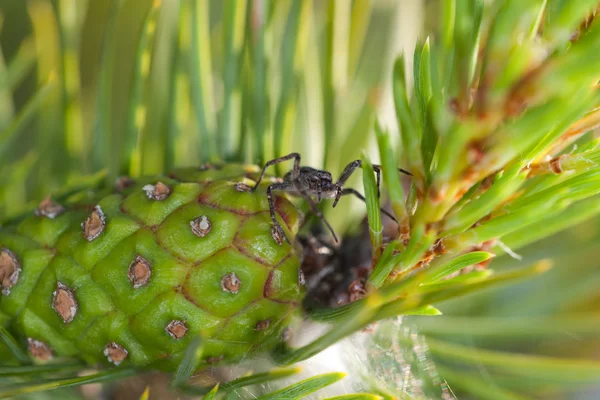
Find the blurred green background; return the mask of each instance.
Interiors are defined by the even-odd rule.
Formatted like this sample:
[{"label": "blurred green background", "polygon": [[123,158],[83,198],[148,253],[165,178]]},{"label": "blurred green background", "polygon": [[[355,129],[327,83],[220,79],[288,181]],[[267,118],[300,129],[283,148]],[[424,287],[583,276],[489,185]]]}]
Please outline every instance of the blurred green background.
[{"label": "blurred green background", "polygon": [[[138,175],[162,173],[174,167],[221,160],[257,163],[294,151],[301,152],[305,164],[324,167],[336,174],[349,162],[375,146],[371,128],[376,115],[392,131],[397,130],[390,91],[391,64],[402,49],[407,49],[408,66],[416,40],[435,30],[439,1],[410,0],[298,1],[289,0],[0,0],[0,222],[34,207],[44,196],[95,182],[113,182],[119,174]],[[458,396],[468,392],[472,398],[526,398],[509,394],[518,391],[538,398],[593,399],[600,397],[600,388],[582,387],[583,371],[551,358],[546,375],[540,376],[527,367],[533,358],[503,360],[504,352],[590,360],[589,374],[598,373],[600,354],[600,221],[592,220],[543,241],[520,248],[518,237],[505,244],[523,256],[525,262],[552,257],[556,267],[545,275],[520,284],[442,304],[443,317],[412,317],[406,321],[431,339],[430,353]],[[341,231],[362,216],[364,208],[348,198],[327,215],[336,229]],[[492,262],[495,269],[507,269],[523,265],[505,254]],[[469,351],[494,350],[483,362],[469,359]],[[459,347],[435,346],[435,338],[451,339]],[[358,177],[349,184],[359,187]]]},{"label": "blurred green background", "polygon": [[[297,150],[307,165],[327,167],[335,176],[351,160],[359,158],[363,149],[375,148],[371,128],[376,112],[388,127],[396,130],[391,95],[391,65],[402,47],[411,52],[422,25],[423,11],[420,0],[400,2],[389,0],[330,1],[266,0],[253,1],[167,0],[1,0],[0,117],[0,217],[14,215],[44,196],[102,170],[111,182],[120,174],[138,175],[162,173],[176,166],[188,166],[219,160],[258,163]],[[342,203],[334,215],[348,215],[353,199]],[[352,220],[334,218],[339,229]]]}]

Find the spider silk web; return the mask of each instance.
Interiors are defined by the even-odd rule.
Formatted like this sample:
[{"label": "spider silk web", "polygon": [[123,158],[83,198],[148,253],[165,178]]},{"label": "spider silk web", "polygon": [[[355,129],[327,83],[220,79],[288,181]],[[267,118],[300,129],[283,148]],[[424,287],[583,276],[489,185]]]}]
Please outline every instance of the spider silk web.
[{"label": "spider silk web", "polygon": [[[315,375],[331,372],[344,372],[348,375],[339,382],[303,398],[309,400],[317,400],[332,396],[361,392],[367,392],[384,394],[402,399],[437,400],[452,400],[456,399],[452,391],[438,373],[429,353],[424,336],[418,333],[417,329],[400,317],[378,322],[369,329],[354,334],[310,359],[299,364],[302,368],[302,372],[289,378],[235,391],[228,396],[226,400],[252,399]],[[243,363],[236,368],[230,368],[223,372],[221,378],[230,379],[241,376],[249,367],[256,372],[269,369],[269,359],[252,358],[247,365]],[[298,333],[302,336],[301,342],[310,342],[332,327],[327,325],[305,323]]]},{"label": "spider silk web", "polygon": [[349,369],[355,378],[355,386],[359,390],[379,392],[383,394],[395,395],[400,399],[408,398],[452,400],[456,398],[447,384],[440,376],[430,356],[425,337],[417,332],[416,327],[404,322],[402,316],[380,322],[370,330],[360,332],[345,340],[342,345],[342,355]]}]

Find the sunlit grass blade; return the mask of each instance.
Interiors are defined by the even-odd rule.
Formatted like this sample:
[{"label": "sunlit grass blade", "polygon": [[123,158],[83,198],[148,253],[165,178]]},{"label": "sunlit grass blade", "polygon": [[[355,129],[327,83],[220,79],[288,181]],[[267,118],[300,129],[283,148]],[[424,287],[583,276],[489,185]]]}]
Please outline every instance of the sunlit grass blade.
[{"label": "sunlit grass blade", "polygon": [[379,189],[376,182],[373,167],[368,158],[363,154],[362,160],[363,180],[367,210],[367,214],[372,251],[373,251],[373,259],[376,260],[381,253],[381,248],[383,241],[383,229],[381,219],[381,214],[379,200]]},{"label": "sunlit grass blade", "polygon": [[83,113],[83,130],[89,133],[91,143],[86,143],[86,149],[93,170],[108,168],[107,181],[113,184],[119,173],[121,161],[116,159],[110,152],[113,140],[111,132],[112,126],[112,101],[111,97],[112,89],[111,83],[112,75],[112,68],[115,56],[114,51],[116,47],[115,30],[117,23],[118,8],[115,1],[111,2],[92,2],[88,5],[86,18],[82,28],[81,48],[80,55]]},{"label": "sunlit grass blade", "polygon": [[[105,90],[105,98],[100,100],[98,105],[100,113],[107,119],[104,128],[106,132],[97,132],[99,136],[108,132],[107,160],[103,160],[109,169],[108,179],[111,185],[127,166],[129,161],[129,155],[124,147],[125,141],[129,139],[127,135],[131,114],[132,101],[134,81],[138,76],[135,72],[140,60],[132,55],[139,55],[139,40],[150,11],[154,5],[154,0],[125,0],[118,8],[108,40],[106,56],[107,64],[102,67],[102,72],[100,91]],[[127,36],[131,40],[125,41],[120,39]]]},{"label": "sunlit grass blade", "polygon": [[412,232],[411,239],[403,252],[390,258],[387,263],[377,264],[373,272],[369,278],[370,283],[377,287],[381,287],[386,280],[392,281],[397,280],[409,273],[411,268],[415,266],[436,241],[436,234],[432,229],[424,234],[422,225],[416,227]]},{"label": "sunlit grass blade", "polygon": [[520,208],[512,212],[491,219],[476,227],[459,234],[448,237],[444,239],[444,243],[449,252],[460,251],[476,244],[480,243],[509,234],[519,229],[523,229],[534,225],[549,217],[554,216],[560,212],[566,205],[559,206],[556,201],[544,201],[541,199],[540,201]]},{"label": "sunlit grass blade", "polygon": [[455,386],[475,396],[479,399],[486,400],[531,400],[533,398],[512,392],[501,387],[497,384],[481,378],[481,376],[460,372],[455,369],[446,367],[439,365],[437,367],[443,377],[449,380],[451,387]]},{"label": "sunlit grass blade", "polygon": [[210,44],[210,26],[209,22],[210,10],[210,0],[188,0],[191,11],[189,17],[191,21],[189,64],[190,91],[192,106],[199,128],[201,137],[200,142],[200,153],[203,161],[216,161],[217,156],[216,121],[213,102],[212,75],[212,56]]},{"label": "sunlit grass blade", "polygon": [[442,3],[443,21],[442,28],[443,26],[442,35],[442,42],[446,52],[446,57],[448,54],[451,50],[453,46],[454,32],[455,28],[456,14],[456,0],[450,0]]},{"label": "sunlit grass blade", "polygon": [[34,42],[30,37],[22,42],[16,55],[10,60],[5,60],[6,65],[5,69],[0,70],[0,91],[12,92],[19,85],[35,65],[36,58]]},{"label": "sunlit grass blade", "polygon": [[239,86],[239,74],[241,70],[241,52],[244,40],[247,0],[228,0],[224,1],[223,32],[223,106],[220,113],[219,140],[219,152],[226,160],[237,154],[241,136],[239,120],[241,113],[241,96]]},{"label": "sunlit grass blade", "polygon": [[267,88],[267,58],[265,44],[265,37],[267,18],[267,9],[266,5],[263,1],[251,0],[249,15],[251,19],[256,22],[249,24],[251,39],[248,44],[250,48],[252,63],[252,112],[250,116],[253,126],[254,138],[253,143],[254,161],[259,164],[263,164],[265,160],[264,154],[265,150],[265,140],[269,114]]},{"label": "sunlit grass blade", "polygon": [[317,375],[284,388],[274,392],[258,397],[257,400],[268,400],[287,399],[285,398],[293,399],[302,398],[342,379],[346,375],[343,373],[330,373],[326,374]]},{"label": "sunlit grass blade", "polygon": [[294,56],[298,50],[302,23],[301,19],[304,14],[301,9],[308,7],[308,2],[292,2],[289,8],[284,31],[284,35],[281,42],[282,50],[282,54],[279,56],[281,65],[276,67],[280,70],[278,74],[281,78],[280,83],[279,94],[275,110],[273,125],[274,134],[272,146],[277,157],[286,154],[290,151],[290,140],[294,126],[293,122],[296,117],[296,102],[295,93],[297,89],[298,82],[295,70]]},{"label": "sunlit grass blade", "polygon": [[32,206],[26,201],[27,197],[26,186],[22,183],[34,176],[35,165],[39,158],[36,152],[31,151],[19,160],[9,164],[6,168],[0,170],[0,200],[0,222],[6,218],[10,218],[15,216]]},{"label": "sunlit grass blade", "polygon": [[427,343],[433,355],[456,362],[480,365],[524,378],[553,380],[568,383],[592,384],[600,378],[600,362],[593,360],[562,358],[497,351],[471,347],[428,338]]},{"label": "sunlit grass blade", "polygon": [[[569,177],[582,173],[590,169],[600,165],[600,150],[590,150],[583,152],[575,151],[569,154],[563,154],[546,161],[534,164],[528,168],[529,173],[528,178],[534,178],[539,175],[545,175],[535,183],[527,186],[527,195],[531,195],[532,191],[539,191],[557,184]],[[551,174],[554,176],[549,176]]]},{"label": "sunlit grass blade", "polygon": [[417,130],[417,125],[412,115],[408,102],[404,59],[401,55],[396,61],[394,66],[393,85],[393,90],[396,114],[399,122],[401,134],[403,159],[406,159],[408,168],[414,177],[416,187],[423,193],[425,185],[425,179],[423,162],[421,154],[421,148],[420,137],[414,134]]},{"label": "sunlit grass blade", "polygon": [[598,3],[594,0],[582,0],[577,2],[567,1],[562,1],[550,7],[548,13],[550,14],[544,34],[547,39],[552,42],[555,46],[559,46],[565,44],[573,38],[574,32],[578,29],[581,22],[586,16]]},{"label": "sunlit grass blade", "polygon": [[65,79],[61,57],[61,48],[59,26],[57,18],[57,13],[51,2],[44,0],[44,1],[27,2],[27,10],[30,16],[35,40],[37,81],[40,86],[54,80],[57,84],[56,90],[49,91],[40,104],[35,122],[37,126],[35,140],[37,149],[53,149],[53,151],[39,151],[38,169],[36,181],[47,183],[51,186],[55,186],[66,177],[71,167],[65,146],[64,127],[64,119],[65,101],[63,88]]},{"label": "sunlit grass blade", "polygon": [[423,273],[422,282],[426,284],[439,281],[447,276],[459,271],[464,268],[487,261],[494,256],[492,253],[481,251],[475,251],[450,259],[446,259],[440,258],[436,260],[432,266],[430,266],[431,269]]},{"label": "sunlit grass blade", "polygon": [[78,386],[86,384],[109,382],[135,375],[140,372],[134,369],[120,368],[113,368],[105,371],[90,375],[79,377],[52,380],[33,383],[29,382],[20,384],[16,384],[9,387],[0,387],[0,398],[10,398],[14,396],[37,392],[69,387]]},{"label": "sunlit grass blade", "polygon": [[[0,342],[2,342],[10,352],[16,361],[21,364],[27,364],[31,363],[30,357],[24,352],[19,344],[16,340],[8,331],[5,327],[0,325]],[[0,377],[2,374],[0,371]],[[12,369],[13,367],[9,367]]]},{"label": "sunlit grass blade", "polygon": [[[200,153],[195,142],[197,138],[195,126],[197,125],[191,115],[190,108],[190,84],[191,78],[188,73],[191,41],[191,30],[190,25],[192,21],[188,17],[190,6],[189,1],[181,3],[178,19],[179,30],[178,36],[173,38],[172,60],[170,82],[168,90],[168,111],[165,118],[166,124],[165,168],[169,171],[179,165],[197,164]],[[188,135],[182,138],[182,132],[193,131]],[[190,130],[189,124],[194,124]]]},{"label": "sunlit grass blade", "polygon": [[[517,249],[563,230],[581,223],[591,218],[600,213],[600,199],[595,197],[576,203],[572,205],[558,215],[550,215],[533,229],[529,226],[521,228],[503,237],[502,242],[511,249]],[[495,251],[498,252],[504,251],[500,248],[496,248]]]},{"label": "sunlit grass blade", "polygon": [[422,293],[439,292],[449,288],[454,288],[460,285],[462,286],[474,284],[481,282],[488,278],[493,274],[492,270],[478,270],[463,274],[457,276],[423,285],[419,288],[418,292]]},{"label": "sunlit grass blade", "polygon": [[363,393],[356,393],[354,394],[349,394],[332,397],[329,397],[323,400],[380,400],[384,398],[380,396],[375,394]]},{"label": "sunlit grass blade", "polygon": [[516,166],[507,171],[498,179],[481,196],[465,205],[465,206],[453,213],[449,213],[444,219],[443,228],[443,235],[445,236],[464,231],[476,222],[491,212],[511,195],[518,190],[525,180],[527,173],[520,171],[520,166]]},{"label": "sunlit grass blade", "polygon": [[14,146],[14,142],[18,136],[22,133],[23,129],[30,123],[39,111],[41,107],[58,87],[57,84],[56,79],[51,78],[48,82],[41,86],[39,90],[30,98],[7,127],[0,133],[0,157],[5,159],[7,152]]},{"label": "sunlit grass blade", "polygon": [[[547,266],[544,262],[529,268],[497,275],[485,280],[480,279],[476,282],[458,282],[454,285],[439,291],[435,291],[422,298],[418,296],[408,301],[403,300],[397,301],[391,301],[400,296],[403,291],[408,291],[419,282],[418,278],[398,282],[382,289],[379,294],[375,294],[347,306],[332,310],[323,310],[312,312],[311,317],[316,320],[335,322],[344,329],[335,331],[333,330],[314,342],[300,349],[286,350],[276,356],[277,361],[284,364],[298,361],[309,357],[336,340],[366,325],[366,321],[373,321],[401,314],[405,314],[431,302],[444,300],[485,288],[538,274],[546,270]],[[376,312],[382,302],[392,302],[384,305]]]},{"label": "sunlit grass blade", "polygon": [[535,204],[540,204],[537,202],[548,202],[565,203],[569,204],[595,195],[597,190],[600,186],[600,168],[594,168],[587,171],[537,193],[533,196],[524,196],[514,201],[506,207],[506,211],[510,212]]},{"label": "sunlit grass blade", "polygon": [[[149,70],[144,95],[143,131],[137,146],[141,149],[141,173],[145,175],[165,173],[166,156],[164,151],[168,137],[169,109],[169,85],[172,80],[172,75],[176,70],[172,59],[174,51],[173,47],[177,45],[178,29],[178,24],[180,13],[180,2],[155,0],[155,4],[160,5],[160,10],[156,22],[153,49],[150,58]],[[189,138],[193,139],[191,133]]]},{"label": "sunlit grass blade", "polygon": [[373,0],[358,0],[353,3],[351,13],[349,38],[348,69],[348,76],[352,79],[356,76],[360,59],[368,31],[369,24],[373,10]]},{"label": "sunlit grass blade", "polygon": [[150,388],[147,386],[144,390],[144,392],[140,395],[139,400],[149,400],[150,392]]},{"label": "sunlit grass blade", "polygon": [[[466,275],[456,277],[450,280],[435,284],[425,285],[420,285],[424,275],[416,274],[407,279],[393,283],[380,289],[378,296],[382,298],[382,305],[371,315],[371,322],[409,313],[424,306],[462,296],[467,294],[533,277],[546,271],[551,267],[547,261],[541,261],[530,267],[496,274],[488,270],[476,271]],[[353,303],[354,308],[343,310],[348,315],[361,312],[366,306],[363,299]],[[341,312],[336,313],[321,312],[320,317],[324,319],[338,319]]]},{"label": "sunlit grass blade", "polygon": [[[38,365],[16,366],[0,366],[0,377],[33,377],[39,379],[44,373],[57,374],[68,374],[79,371],[85,366],[81,363],[61,362],[52,364]],[[31,362],[31,359],[27,358],[24,362]]]},{"label": "sunlit grass blade", "polygon": [[[512,158],[520,151],[525,154],[521,154],[522,166],[533,160],[538,159],[552,150],[552,144],[558,140],[570,126],[584,116],[586,109],[593,108],[597,102],[596,98],[586,96],[586,93],[573,93],[569,96],[577,96],[577,102],[573,101],[575,108],[566,107],[561,110],[564,116],[560,121],[556,121],[553,129],[548,132],[544,132],[537,130],[533,125],[529,127],[526,126],[520,127],[516,125],[517,129],[531,130],[533,135],[537,140],[532,141],[520,139],[514,140],[509,139],[512,143],[507,143],[499,144],[495,150],[488,157],[492,157],[506,151],[505,160]],[[534,111],[541,111],[538,115],[534,115],[532,119],[526,118],[522,118],[525,124],[529,123],[534,124],[537,118],[538,123],[542,123],[544,118],[550,118],[553,112],[558,112],[558,108],[553,111],[550,106],[546,111],[541,107]],[[516,126],[509,126],[505,134],[509,137],[517,132],[510,130]],[[554,105],[561,104],[565,100],[558,99]],[[547,111],[548,115],[544,115]]]},{"label": "sunlit grass blade", "polygon": [[296,374],[301,371],[301,367],[292,367],[290,368],[274,369],[264,373],[253,374],[236,379],[229,382],[223,383],[220,385],[221,391],[228,392],[252,385],[262,384],[285,378]]},{"label": "sunlit grass blade", "polygon": [[[298,373],[301,371],[301,367],[292,367],[288,368],[281,368],[275,369],[262,373],[249,373],[248,375],[226,382],[219,382],[219,393],[226,393],[235,391],[242,388],[254,385],[263,384],[288,377]],[[187,393],[199,395],[206,394],[207,388],[200,388],[186,384],[178,386]]]},{"label": "sunlit grass blade", "polygon": [[202,397],[202,400],[213,400],[217,394],[219,390],[219,384],[216,384],[211,390]]},{"label": "sunlit grass blade", "polygon": [[382,167],[382,171],[383,179],[387,189],[387,193],[395,216],[399,223],[400,243],[408,239],[410,234],[410,228],[407,210],[405,204],[405,197],[396,164],[396,158],[394,154],[390,139],[389,134],[382,129],[377,121],[375,124],[375,132],[377,137]]},{"label": "sunlit grass blade", "polygon": [[[450,91],[449,96],[455,96],[455,102],[462,113],[469,108],[470,92],[474,77],[476,68],[476,64],[481,32],[480,28],[483,20],[484,2],[481,0],[469,1],[471,2],[458,1],[454,1],[446,7],[456,7],[454,12],[449,11],[446,13],[447,17],[447,22],[445,34],[446,40],[453,38],[453,55],[452,59],[454,63],[451,73],[448,76],[448,82]],[[450,35],[451,25],[454,29],[453,36]]]},{"label": "sunlit grass blade", "polygon": [[418,79],[418,86],[415,81],[415,89],[418,87],[420,91],[414,93],[416,100],[419,104],[419,108],[421,112],[420,118],[421,134],[421,149],[425,173],[428,178],[430,174],[430,169],[437,143],[437,133],[429,122],[429,110],[432,93],[431,46],[429,38],[427,38],[422,48],[419,59],[418,76],[415,77]]},{"label": "sunlit grass blade", "polygon": [[83,131],[83,120],[81,95],[80,66],[77,54],[78,37],[80,30],[77,24],[77,12],[83,9],[82,3],[75,0],[61,0],[58,5],[59,32],[61,40],[62,84],[62,88],[64,99],[63,112],[64,140],[67,153],[75,164],[80,164],[80,169],[70,171],[67,175],[79,175],[91,172],[89,162],[87,148],[90,138],[88,131]]},{"label": "sunlit grass blade", "polygon": [[534,23],[531,26],[528,39],[531,41],[535,40],[535,38],[541,30],[544,23],[547,12],[548,6],[548,0],[543,0],[541,5],[540,5],[538,13]]},{"label": "sunlit grass blade", "polygon": [[447,337],[462,337],[467,336],[477,338],[489,338],[490,340],[506,342],[511,341],[518,341],[529,337],[552,338],[567,331],[571,334],[580,337],[596,337],[598,332],[597,328],[600,323],[600,314],[596,313],[584,314],[580,313],[571,315],[546,317],[507,317],[485,316],[443,316],[434,320],[427,318],[417,318],[413,320],[421,333]]},{"label": "sunlit grass blade", "polygon": [[274,359],[278,364],[285,365],[289,365],[306,359],[311,357],[343,338],[368,325],[374,311],[380,307],[382,301],[381,296],[375,293],[362,300],[352,311],[347,317],[337,322],[336,326],[332,328],[326,333],[307,345],[295,349],[285,348],[280,349],[273,355]]},{"label": "sunlit grass blade", "polygon": [[309,315],[310,319],[315,321],[333,323],[337,321],[342,320],[347,317],[353,313],[358,311],[361,307],[361,302],[354,302],[347,305],[335,308],[329,308],[310,310]]},{"label": "sunlit grass blade", "polygon": [[134,67],[129,97],[125,131],[123,143],[123,153],[126,158],[128,155],[130,160],[128,170],[132,176],[137,177],[141,175],[142,171],[142,150],[141,145],[143,141],[143,136],[144,128],[147,122],[146,115],[148,111],[147,106],[144,102],[145,93],[149,86],[148,82],[150,71],[152,54],[154,43],[154,36],[156,32],[156,26],[161,6],[161,1],[155,1],[152,6],[148,11],[147,15],[142,25],[135,54]]},{"label": "sunlit grass blade", "polygon": [[550,262],[545,259],[526,268],[521,268],[501,273],[495,273],[484,279],[478,279],[474,281],[461,282],[459,279],[456,285],[437,291],[433,291],[423,296],[419,296],[421,302],[425,304],[432,304],[461,296],[478,291],[534,277],[547,271],[551,266]]},{"label": "sunlit grass blade", "polygon": [[600,108],[595,108],[589,112],[584,116],[569,126],[567,130],[562,135],[561,140],[554,144],[550,150],[546,153],[553,155],[557,155],[563,150],[567,148],[576,140],[587,133],[596,130],[600,125]]},{"label": "sunlit grass blade", "polygon": [[394,245],[387,245],[380,256],[376,263],[373,271],[369,280],[375,287],[380,287],[389,274],[396,264],[397,257],[392,257],[396,249]]},{"label": "sunlit grass blade", "polygon": [[196,368],[203,352],[203,345],[200,336],[195,336],[185,350],[181,361],[178,366],[172,382],[172,386],[176,387],[190,379]]}]

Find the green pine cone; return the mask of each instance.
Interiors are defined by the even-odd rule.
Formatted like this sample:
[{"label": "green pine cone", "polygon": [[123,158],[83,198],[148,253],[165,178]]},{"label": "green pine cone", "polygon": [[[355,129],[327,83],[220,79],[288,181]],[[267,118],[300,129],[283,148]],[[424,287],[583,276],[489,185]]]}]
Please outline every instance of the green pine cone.
[{"label": "green pine cone", "polygon": [[[299,275],[299,258],[291,246],[284,242],[280,245],[274,240],[265,188],[268,182],[254,193],[248,191],[259,171],[257,167],[225,165],[176,171],[168,177],[141,179],[135,182],[120,180],[114,192],[90,202],[80,193],[58,202],[46,199],[33,214],[0,230],[0,283],[2,287],[0,322],[26,346],[34,357],[45,360],[53,356],[79,357],[91,364],[102,362],[173,370],[193,337],[201,335],[204,351],[200,367],[222,361],[229,362],[271,348],[282,340],[303,295]],[[277,196],[274,201],[279,220],[289,238],[295,237],[301,222],[301,214],[286,197]]]}]

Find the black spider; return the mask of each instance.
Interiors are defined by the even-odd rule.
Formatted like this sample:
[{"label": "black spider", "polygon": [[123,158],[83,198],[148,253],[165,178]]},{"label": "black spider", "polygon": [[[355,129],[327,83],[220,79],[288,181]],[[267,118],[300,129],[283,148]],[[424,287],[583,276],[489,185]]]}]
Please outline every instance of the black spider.
[{"label": "black spider", "polygon": [[[273,223],[272,234],[278,244],[282,244],[284,239],[290,243],[276,217],[272,196],[274,190],[283,191],[295,196],[301,196],[306,200],[312,210],[325,224],[333,236],[336,242],[338,242],[337,236],[316,205],[324,198],[335,199],[332,207],[336,206],[341,196],[353,194],[365,203],[365,197],[356,190],[342,187],[356,169],[362,166],[361,160],[355,160],[347,165],[335,183],[330,172],[300,165],[301,156],[297,153],[292,153],[285,156],[268,161],[263,168],[260,176],[252,190],[253,192],[258,187],[268,167],[294,158],[294,168],[285,175],[282,182],[269,185],[267,189],[267,198],[269,202],[270,214]],[[377,186],[379,192],[381,168],[379,165],[372,165],[376,174]],[[393,215],[384,210],[380,210],[386,215],[397,222]],[[408,171],[399,168],[400,172],[411,175]]]}]

